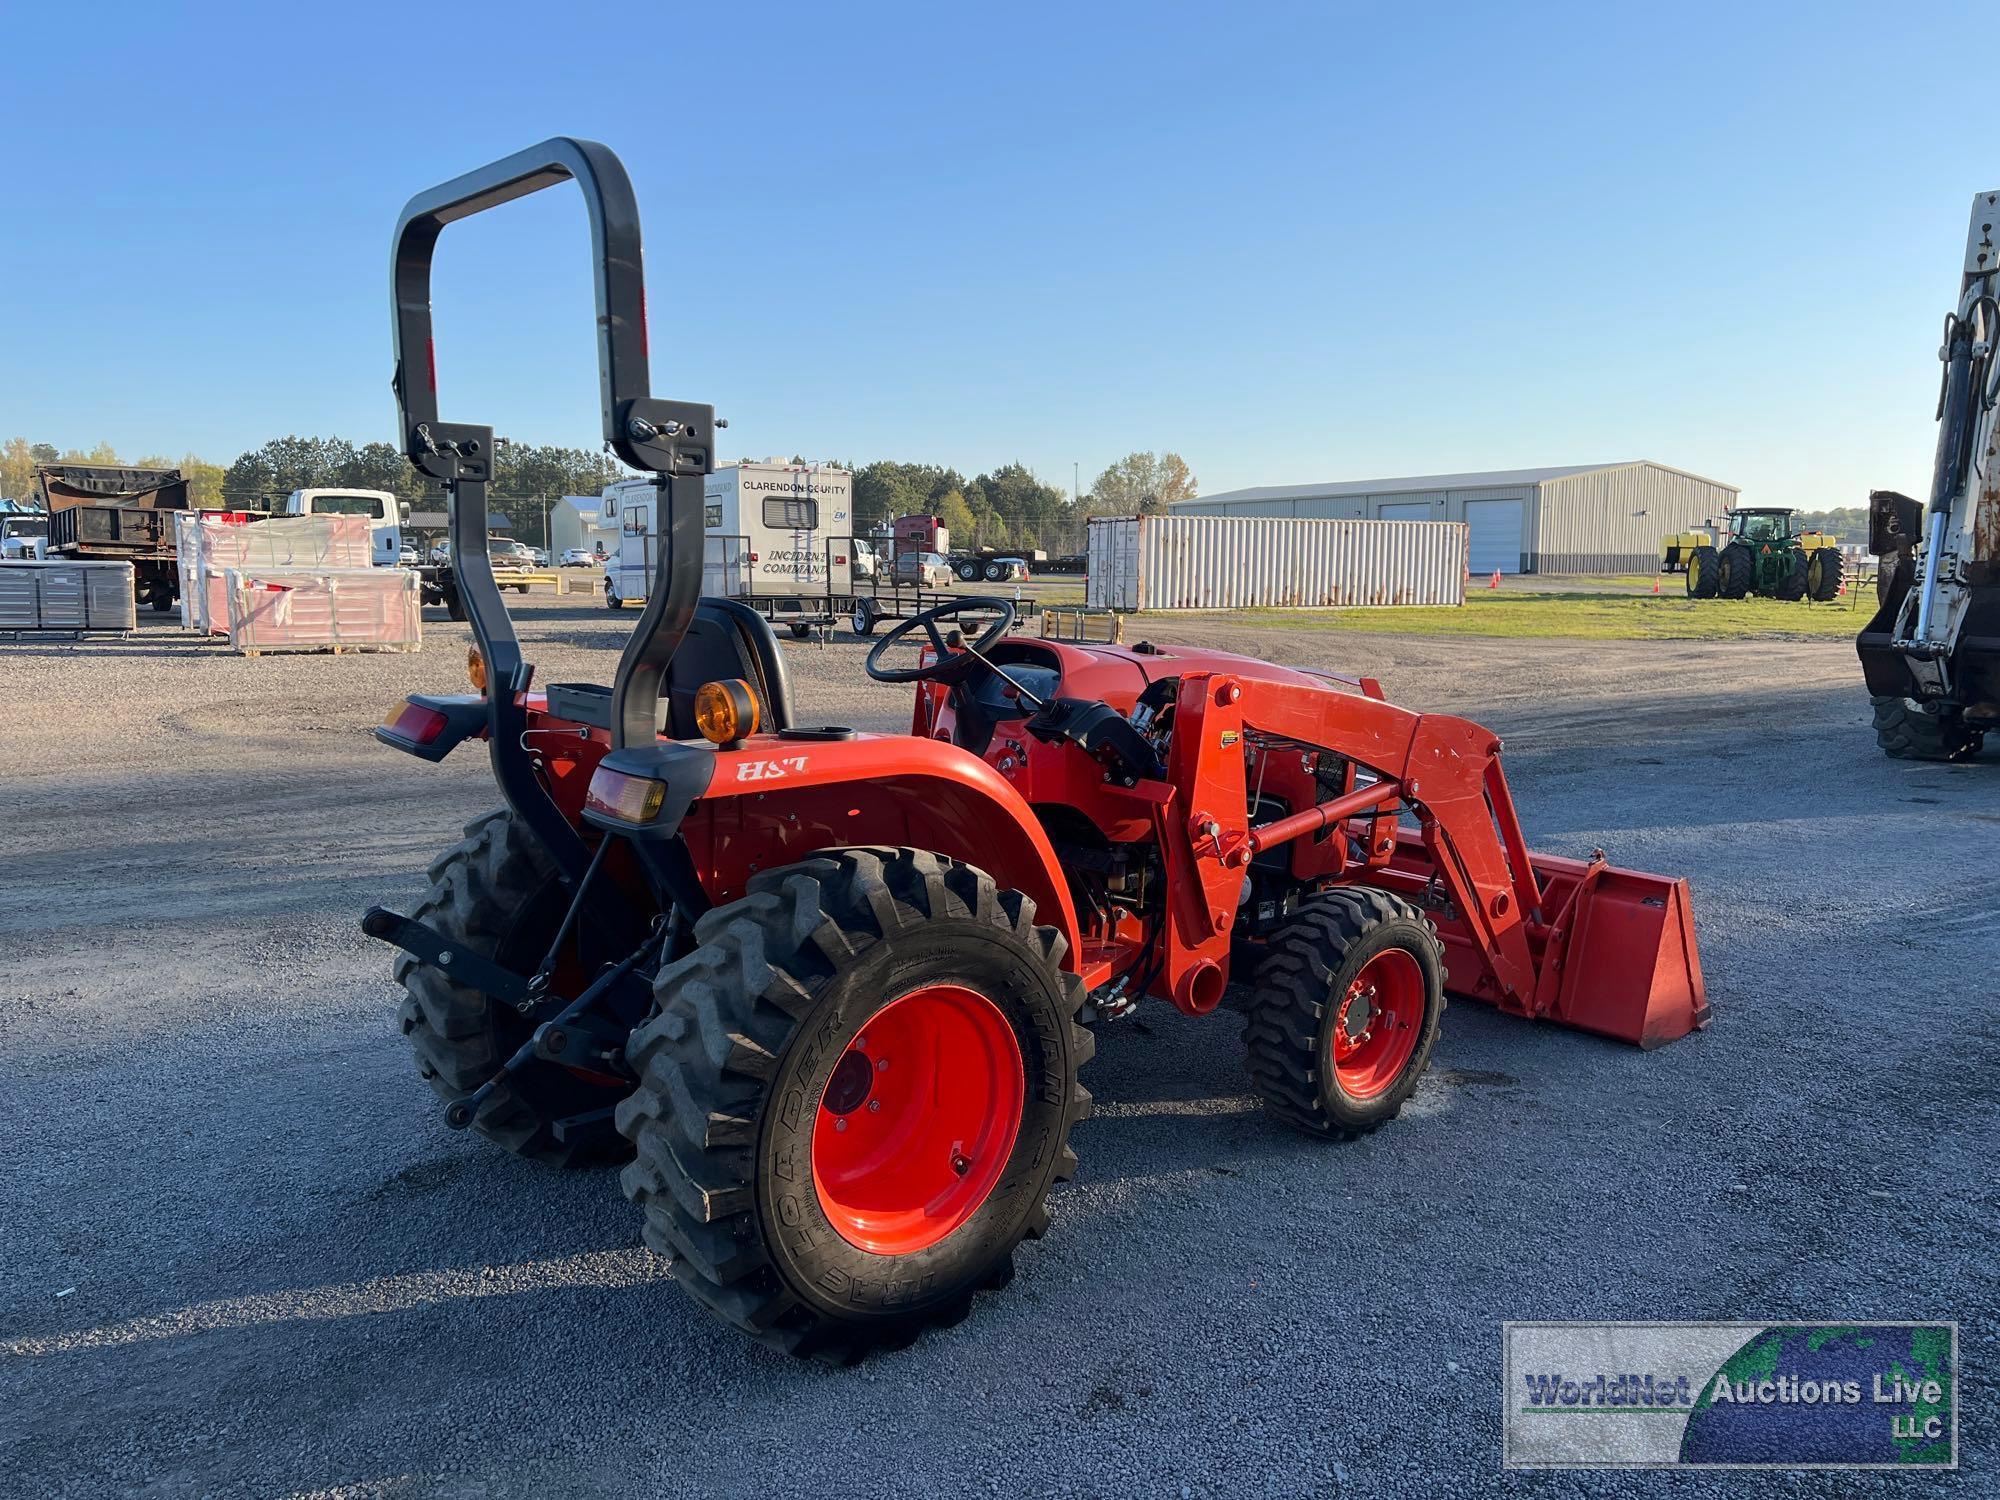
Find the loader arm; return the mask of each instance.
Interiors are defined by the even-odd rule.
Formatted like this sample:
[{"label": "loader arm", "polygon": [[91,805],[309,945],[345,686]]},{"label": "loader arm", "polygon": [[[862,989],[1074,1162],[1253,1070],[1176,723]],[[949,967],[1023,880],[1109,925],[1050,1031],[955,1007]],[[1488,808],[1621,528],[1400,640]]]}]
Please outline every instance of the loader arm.
[{"label": "loader arm", "polygon": [[[1446,944],[1452,990],[1522,1016],[1542,1017],[1651,1048],[1706,1024],[1708,1014],[1685,881],[1609,867],[1600,851],[1587,862],[1537,855],[1529,851],[1501,765],[1499,737],[1467,719],[1409,711],[1383,700],[1371,682],[1362,693],[1306,692],[1248,677],[1194,673],[1181,680],[1168,782],[1175,790],[1159,817],[1171,883],[1184,890],[1170,908],[1169,995],[1180,1008],[1199,1013],[1221,989],[1209,966],[1225,967],[1245,869],[1257,855],[1332,827],[1344,836],[1337,878],[1382,885],[1424,905]],[[1248,824],[1242,741],[1258,735],[1329,750],[1366,770],[1343,795],[1260,826]],[[1415,819],[1415,830],[1398,827],[1398,812]]]}]

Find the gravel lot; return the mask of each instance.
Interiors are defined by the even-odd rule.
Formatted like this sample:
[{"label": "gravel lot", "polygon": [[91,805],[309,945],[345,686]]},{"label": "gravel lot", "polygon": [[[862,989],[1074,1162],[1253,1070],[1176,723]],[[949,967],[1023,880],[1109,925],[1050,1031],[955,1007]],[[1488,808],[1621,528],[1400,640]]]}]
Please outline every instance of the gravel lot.
[{"label": "gravel lot", "polygon": [[[435,620],[420,656],[240,658],[152,627],[134,641],[0,649],[7,815],[0,822],[0,1113],[9,1135],[0,1214],[0,1492],[11,1495],[1348,1494],[1888,1493],[1887,1476],[1503,1475],[1498,1466],[1498,1322],[1511,1318],[1958,1318],[1963,1324],[1964,1493],[1992,1493],[1997,1177],[1995,975],[2000,973],[2000,757],[1957,768],[1893,764],[1874,751],[1852,654],[1843,644],[1510,644],[1146,622],[1146,632],[1380,675],[1397,701],[1473,715],[1499,730],[1532,842],[1692,878],[1715,1026],[1653,1055],[1455,1004],[1426,1089],[1400,1122],[1361,1144],[1326,1148],[1265,1121],[1248,1091],[1232,1020],[1187,1021],[1156,1004],[1102,1037],[1078,1183],[1058,1194],[1056,1228],[964,1325],[847,1373],[782,1361],[707,1320],[666,1279],[609,1171],[559,1176],[445,1128],[396,1031],[387,952],[357,932],[364,907],[414,903],[425,863],[497,799],[477,753],[432,767],[378,748],[365,732],[405,690],[458,686],[465,631]],[[847,638],[827,648],[785,641],[805,717],[887,728],[906,722],[908,691],[867,684]],[[539,597],[515,607],[543,675],[608,678],[628,617]]]}]

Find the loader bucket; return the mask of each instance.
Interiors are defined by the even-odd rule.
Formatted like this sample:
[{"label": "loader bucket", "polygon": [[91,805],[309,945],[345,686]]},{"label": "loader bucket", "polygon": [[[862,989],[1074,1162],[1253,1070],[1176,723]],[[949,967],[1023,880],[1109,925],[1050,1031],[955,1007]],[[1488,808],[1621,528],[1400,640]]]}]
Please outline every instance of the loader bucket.
[{"label": "loader bucket", "polygon": [[1652,1050],[1707,1025],[1709,1017],[1686,880],[1612,867],[1598,859],[1589,862],[1535,854],[1531,862],[1544,891],[1543,912],[1549,928],[1539,959],[1535,1011],[1547,1019]]}]

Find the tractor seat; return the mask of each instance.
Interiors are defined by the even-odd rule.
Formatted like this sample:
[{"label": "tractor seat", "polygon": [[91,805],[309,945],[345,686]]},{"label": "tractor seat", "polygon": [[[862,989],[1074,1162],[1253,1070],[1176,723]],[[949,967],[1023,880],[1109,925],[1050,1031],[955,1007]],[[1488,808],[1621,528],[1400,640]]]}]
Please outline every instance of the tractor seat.
[{"label": "tractor seat", "polygon": [[761,728],[767,731],[790,727],[793,721],[792,698],[786,666],[770,622],[756,610],[736,600],[706,597],[700,598],[688,630],[670,665],[662,695],[666,733],[676,739],[700,738],[695,718],[695,697],[700,687],[711,680],[740,679],[747,681],[758,701]]}]

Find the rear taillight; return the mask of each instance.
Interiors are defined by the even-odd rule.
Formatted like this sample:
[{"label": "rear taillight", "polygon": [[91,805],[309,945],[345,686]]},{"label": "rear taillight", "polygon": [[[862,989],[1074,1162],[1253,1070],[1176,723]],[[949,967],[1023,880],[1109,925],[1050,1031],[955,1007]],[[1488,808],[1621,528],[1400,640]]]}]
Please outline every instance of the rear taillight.
[{"label": "rear taillight", "polygon": [[445,714],[421,705],[406,702],[393,711],[384,722],[384,727],[390,734],[418,745],[431,745],[450,722]]},{"label": "rear taillight", "polygon": [[667,789],[664,783],[652,779],[628,775],[600,766],[594,773],[586,793],[585,808],[621,822],[637,824],[651,822],[663,808]]}]

